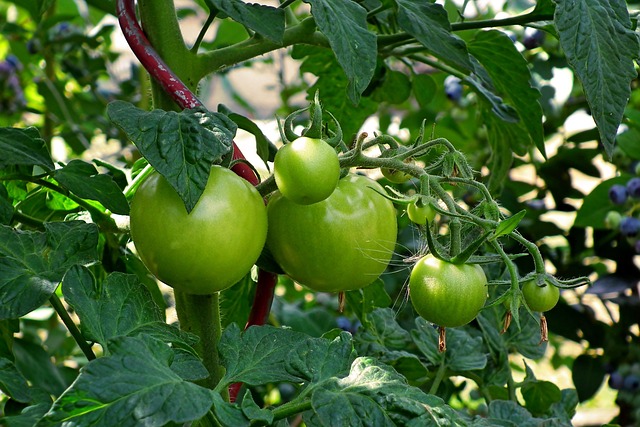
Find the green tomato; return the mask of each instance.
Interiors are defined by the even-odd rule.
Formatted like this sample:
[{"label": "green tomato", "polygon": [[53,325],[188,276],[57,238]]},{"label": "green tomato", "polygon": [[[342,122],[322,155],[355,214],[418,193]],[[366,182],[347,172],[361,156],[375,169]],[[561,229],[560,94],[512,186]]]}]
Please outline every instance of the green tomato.
[{"label": "green tomato", "polygon": [[382,168],[381,171],[384,177],[393,183],[401,184],[411,179],[412,177],[411,175],[404,172],[396,169]]},{"label": "green tomato", "polygon": [[340,166],[337,154],[333,148],[322,140],[305,137],[301,137],[285,145],[277,152],[274,161],[274,177],[279,190],[287,198],[298,204],[306,205],[319,202],[330,196],[336,188],[340,175]]},{"label": "green tomato", "polygon": [[443,327],[455,327],[464,325],[472,321],[484,305],[487,297],[487,280],[483,270],[479,265],[469,264],[454,264],[439,259],[430,254],[421,258],[412,270],[409,283],[410,297],[413,305],[417,313],[426,320]]},{"label": "green tomato", "polygon": [[383,188],[373,180],[359,175],[349,175],[340,180],[336,189],[326,200],[312,205],[299,205],[277,193],[270,200],[268,206],[268,219],[269,223],[267,245],[278,264],[295,281],[313,290],[328,292],[337,292],[361,288],[371,283],[384,272],[394,251],[397,234],[396,214],[392,203],[373,189],[383,192]]},{"label": "green tomato", "polygon": [[559,300],[560,292],[557,287],[547,283],[543,286],[538,286],[535,280],[532,279],[525,282],[522,287],[522,291],[526,304],[532,311],[539,312],[545,312],[550,310],[556,305]]},{"label": "green tomato", "polygon": [[414,223],[421,225],[425,225],[429,222],[431,222],[435,219],[436,212],[430,204],[426,204],[419,207],[416,202],[411,202],[407,207],[407,213],[410,220]]},{"label": "green tomato", "polygon": [[139,255],[147,267],[158,279],[177,290],[190,294],[202,295],[215,293],[231,286],[241,279],[251,268],[260,255],[266,239],[267,225],[266,209],[262,197],[252,185],[226,168],[213,166],[203,194],[191,212],[187,213],[182,200],[164,177],[157,173],[152,174],[140,185],[132,200],[130,216],[131,236]]}]

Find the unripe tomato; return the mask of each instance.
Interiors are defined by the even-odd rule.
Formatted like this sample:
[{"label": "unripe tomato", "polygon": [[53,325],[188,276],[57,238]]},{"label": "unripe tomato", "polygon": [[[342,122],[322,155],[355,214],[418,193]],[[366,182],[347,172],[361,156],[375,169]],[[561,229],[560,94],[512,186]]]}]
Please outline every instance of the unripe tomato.
[{"label": "unripe tomato", "polygon": [[409,218],[413,223],[421,225],[425,225],[429,222],[431,222],[435,219],[436,212],[430,204],[426,204],[419,207],[416,202],[411,202],[407,207],[407,213]]},{"label": "unripe tomato", "polygon": [[279,265],[294,280],[312,290],[330,292],[337,292],[361,288],[371,283],[384,272],[394,251],[397,234],[396,214],[392,203],[374,190],[384,191],[381,186],[369,178],[357,175],[349,175],[340,180],[333,194],[323,201],[310,205],[299,205],[277,193],[268,202],[268,216],[269,224],[267,245]]},{"label": "unripe tomato", "polygon": [[487,297],[487,279],[481,267],[476,264],[454,264],[439,259],[430,254],[421,258],[411,271],[409,286],[411,301],[417,313],[426,320],[443,327],[455,327],[465,325],[474,319],[484,305]]},{"label": "unripe tomato", "polygon": [[191,294],[211,294],[232,286],[247,273],[260,255],[266,239],[267,224],[266,211],[262,197],[252,185],[226,168],[213,166],[203,194],[191,212],[187,213],[182,200],[164,177],[157,173],[150,175],[140,186],[133,197],[130,215],[131,237],[141,258],[147,267],[159,280],[176,289]]},{"label": "unripe tomato", "polygon": [[396,169],[382,168],[381,171],[384,177],[390,181],[394,183],[400,184],[406,182],[412,178],[412,176],[402,171]]},{"label": "unripe tomato", "polygon": [[340,166],[337,154],[334,149],[323,140],[305,137],[300,137],[281,148],[276,154],[274,161],[274,177],[279,190],[287,198],[296,203],[306,205],[316,203],[325,199],[331,195],[335,189],[340,176]]},{"label": "unripe tomato", "polygon": [[522,287],[523,295],[528,307],[533,311],[538,312],[545,312],[551,310],[558,303],[560,293],[559,288],[548,283],[543,286],[538,286],[535,280],[532,279],[525,282]]}]

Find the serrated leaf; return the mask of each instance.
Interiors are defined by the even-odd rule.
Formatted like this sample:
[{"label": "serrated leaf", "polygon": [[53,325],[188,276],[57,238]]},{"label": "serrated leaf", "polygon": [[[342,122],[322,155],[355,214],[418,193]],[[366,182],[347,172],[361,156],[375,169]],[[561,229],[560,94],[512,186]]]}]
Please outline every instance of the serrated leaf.
[{"label": "serrated leaf", "polygon": [[48,171],[53,170],[54,165],[45,142],[32,128],[27,129],[9,128],[0,128],[0,152],[2,152],[0,159],[0,169],[13,165],[39,166]]},{"label": "serrated leaf", "polygon": [[490,107],[490,111],[500,120],[508,123],[517,125],[519,121],[519,118],[515,109],[511,106],[507,104],[498,96],[492,91],[493,83],[488,75],[482,75],[487,73],[478,64],[476,67],[476,75],[471,75],[462,79],[464,83],[468,84],[470,88],[476,92],[480,97],[479,99],[485,102]]},{"label": "serrated leaf", "polygon": [[[494,84],[499,92],[508,96],[532,140],[540,152],[546,157],[542,124],[543,112],[539,100],[541,96],[540,91],[531,85],[532,78],[527,62],[517,49],[509,37],[503,32],[495,30],[477,32],[474,38],[468,45],[469,50],[484,67],[491,77]],[[508,68],[508,73],[503,72]]]},{"label": "serrated leaf", "polygon": [[531,381],[526,383],[521,387],[521,392],[524,399],[526,408],[534,415],[541,416],[547,413],[551,406],[553,404],[561,401],[562,395],[560,389],[554,383],[547,381]]},{"label": "serrated leaf", "polygon": [[184,380],[193,382],[207,378],[210,374],[199,358],[191,352],[180,348],[174,347],[173,350],[174,354],[170,364],[171,370],[181,377]]},{"label": "serrated leaf", "polygon": [[383,281],[378,279],[371,284],[359,290],[349,291],[345,293],[347,304],[354,312],[358,318],[363,324],[368,322],[367,317],[369,314],[377,308],[385,308],[390,306],[392,302],[391,298],[386,292]]},{"label": "serrated leaf", "polygon": [[249,317],[250,312],[256,289],[256,283],[252,280],[250,272],[241,280],[231,287],[220,292],[220,311],[222,315],[221,320],[223,329],[227,327],[230,323],[235,323],[239,325],[244,325]]},{"label": "serrated leaf", "polygon": [[305,420],[311,425],[341,426],[408,425],[413,420],[418,425],[450,425],[460,420],[457,414],[438,397],[424,393],[420,389],[410,386],[405,379],[391,368],[371,358],[360,357],[353,362],[349,376],[341,379],[334,378],[325,382],[322,387],[315,390],[312,395],[312,404],[313,412],[305,416]]},{"label": "serrated leaf", "polygon": [[260,4],[248,3],[238,0],[208,0],[219,10],[227,14],[230,18],[272,41],[278,44],[282,44],[285,27],[285,13],[284,9],[277,8]]},{"label": "serrated leaf", "polygon": [[109,175],[103,174],[99,174],[94,166],[81,160],[72,160],[62,168],[55,171],[53,175],[60,185],[81,198],[99,201],[106,208],[117,214],[124,215],[129,215],[129,205],[122,191]]},{"label": "serrated leaf", "polygon": [[123,427],[145,425],[164,425],[170,422],[183,423],[198,419],[205,415],[213,403],[213,392],[181,378],[170,367],[173,351],[165,344],[149,337],[117,337],[108,345],[112,350],[112,355],[94,360],[85,366],[77,379],[54,403],[51,409],[38,426],[57,425],[62,422],[71,423],[76,426],[92,426],[106,423]]},{"label": "serrated leaf", "polygon": [[251,423],[249,419],[244,414],[241,408],[236,404],[232,404],[226,401],[218,393],[214,393],[213,407],[212,408],[218,422],[224,427],[249,427]]},{"label": "serrated leaf", "polygon": [[482,337],[473,337],[462,328],[447,328],[446,332],[447,348],[445,352],[439,352],[438,347],[438,332],[431,324],[419,316],[415,321],[417,328],[411,331],[413,340],[432,365],[437,366],[444,362],[449,369],[455,372],[459,372],[484,369],[487,363],[487,356],[478,350],[482,345]]},{"label": "serrated leaf", "polygon": [[356,355],[354,350],[350,334],[343,332],[332,341],[322,338],[309,338],[296,345],[287,356],[285,363],[287,371],[296,377],[301,378],[310,383],[318,383],[328,378],[345,376],[349,371],[349,369]]},{"label": "serrated leaf", "polygon": [[70,221],[55,223],[45,223],[45,232],[17,230],[0,225],[0,319],[18,318],[41,306],[53,293],[67,270],[74,265],[84,265],[95,262],[97,258],[98,230],[95,224],[88,224],[81,221]]},{"label": "serrated leaf", "polygon": [[471,71],[473,67],[464,41],[451,33],[451,27],[446,10],[440,4],[411,0],[395,0],[398,7],[398,23],[406,32],[414,37],[433,54],[444,61],[462,70]]},{"label": "serrated leaf", "polygon": [[248,419],[255,423],[261,423],[265,425],[272,425],[274,416],[272,412],[267,409],[261,408],[256,404],[252,397],[250,390],[246,390],[242,400],[241,407],[244,414]]},{"label": "serrated leaf", "polygon": [[231,151],[233,139],[237,128],[234,122],[222,114],[209,112],[202,109],[188,109],[179,113],[171,111],[166,112],[161,110],[145,111],[123,101],[116,101],[108,105],[107,112],[111,120],[122,129],[154,168],[165,177],[184,202],[188,213],[192,210],[200,197],[206,185],[212,164],[218,162]]},{"label": "serrated leaf", "polygon": [[223,364],[226,369],[225,375],[220,382],[221,387],[236,382],[241,382],[251,385],[258,385],[271,382],[284,381],[300,382],[300,378],[286,371],[285,360],[288,353],[295,345],[308,338],[305,334],[286,329],[269,326],[253,326],[242,332],[236,324],[230,324],[223,333],[218,348]]},{"label": "serrated leaf", "polygon": [[507,235],[514,231],[517,227],[526,214],[526,210],[523,210],[500,222],[494,232],[494,239],[502,236]]},{"label": "serrated leaf", "polygon": [[14,212],[14,208],[12,204],[9,200],[9,195],[7,190],[4,185],[0,184],[0,224],[4,224],[6,225],[10,223],[13,217]]},{"label": "serrated leaf", "polygon": [[390,350],[405,350],[411,341],[411,337],[409,333],[398,324],[395,318],[395,312],[389,308],[379,308],[371,312],[367,317],[367,321],[364,328],[361,328],[355,338],[359,354],[376,355],[380,355]]},{"label": "serrated leaf", "polygon": [[608,155],[612,155],[615,142],[615,137],[631,92],[630,81],[638,76],[633,61],[638,58],[639,46],[637,35],[632,29],[626,2],[619,0],[603,2],[596,0],[557,0],[554,21],[559,37],[560,44],[569,64],[582,83],[592,116],[598,127],[602,142]]},{"label": "serrated leaf", "polygon": [[352,0],[304,0],[311,5],[311,12],[320,31],[326,36],[338,62],[348,78],[347,95],[353,104],[358,104],[362,92],[366,89],[374,74],[377,58],[377,39],[375,34],[367,28],[367,10]]},{"label": "serrated leaf", "polygon": [[137,276],[115,272],[110,274],[102,283],[98,283],[87,268],[75,265],[64,277],[62,288],[66,300],[74,309],[79,316],[81,329],[88,340],[99,342],[108,353],[108,341],[114,337],[130,335],[145,334],[169,341],[185,343],[186,338],[180,338],[184,333],[165,323],[162,309],[155,304],[147,288],[139,282]]},{"label": "serrated leaf", "polygon": [[13,353],[15,357],[15,365],[19,372],[25,377],[32,387],[32,393],[35,394],[36,390],[41,389],[53,396],[58,396],[68,387],[73,379],[64,374],[64,367],[55,365],[50,354],[45,349],[41,344],[36,344],[30,341],[23,339],[16,339],[13,344]]},{"label": "serrated leaf", "polygon": [[18,370],[12,361],[5,358],[0,358],[0,390],[6,395],[19,402],[26,403],[30,402],[32,397],[27,381]]}]

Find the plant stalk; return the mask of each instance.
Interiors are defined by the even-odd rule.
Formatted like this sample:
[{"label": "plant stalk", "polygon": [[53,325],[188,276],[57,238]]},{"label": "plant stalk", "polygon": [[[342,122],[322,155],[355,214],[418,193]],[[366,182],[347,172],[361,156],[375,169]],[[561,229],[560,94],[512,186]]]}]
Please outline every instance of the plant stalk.
[{"label": "plant stalk", "polygon": [[48,300],[72,336],[79,346],[81,350],[89,361],[97,358],[91,347],[87,342],[75,323],[71,318],[66,309],[57,295],[54,292]]}]

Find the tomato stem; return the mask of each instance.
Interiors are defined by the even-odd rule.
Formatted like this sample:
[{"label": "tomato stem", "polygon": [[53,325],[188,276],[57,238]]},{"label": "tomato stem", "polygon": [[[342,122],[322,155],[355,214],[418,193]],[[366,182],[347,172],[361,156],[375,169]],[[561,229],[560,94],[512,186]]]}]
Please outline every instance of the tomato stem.
[{"label": "tomato stem", "polygon": [[222,332],[219,308],[219,294],[201,295],[193,295],[174,289],[174,293],[177,313],[181,330],[197,335],[200,339],[193,347],[202,359],[203,363],[210,375],[209,377],[198,383],[203,386],[213,390],[224,375],[224,369],[221,365],[217,348]]},{"label": "tomato stem", "polygon": [[71,318],[58,296],[54,292],[49,299],[50,303],[71,334],[88,360],[92,360],[96,358],[96,356],[91,347],[87,342],[81,332]]},{"label": "tomato stem", "polygon": [[429,390],[429,394],[435,395],[441,383],[445,376],[446,372],[446,358],[447,357],[443,356],[438,368],[436,375],[431,386]]}]

